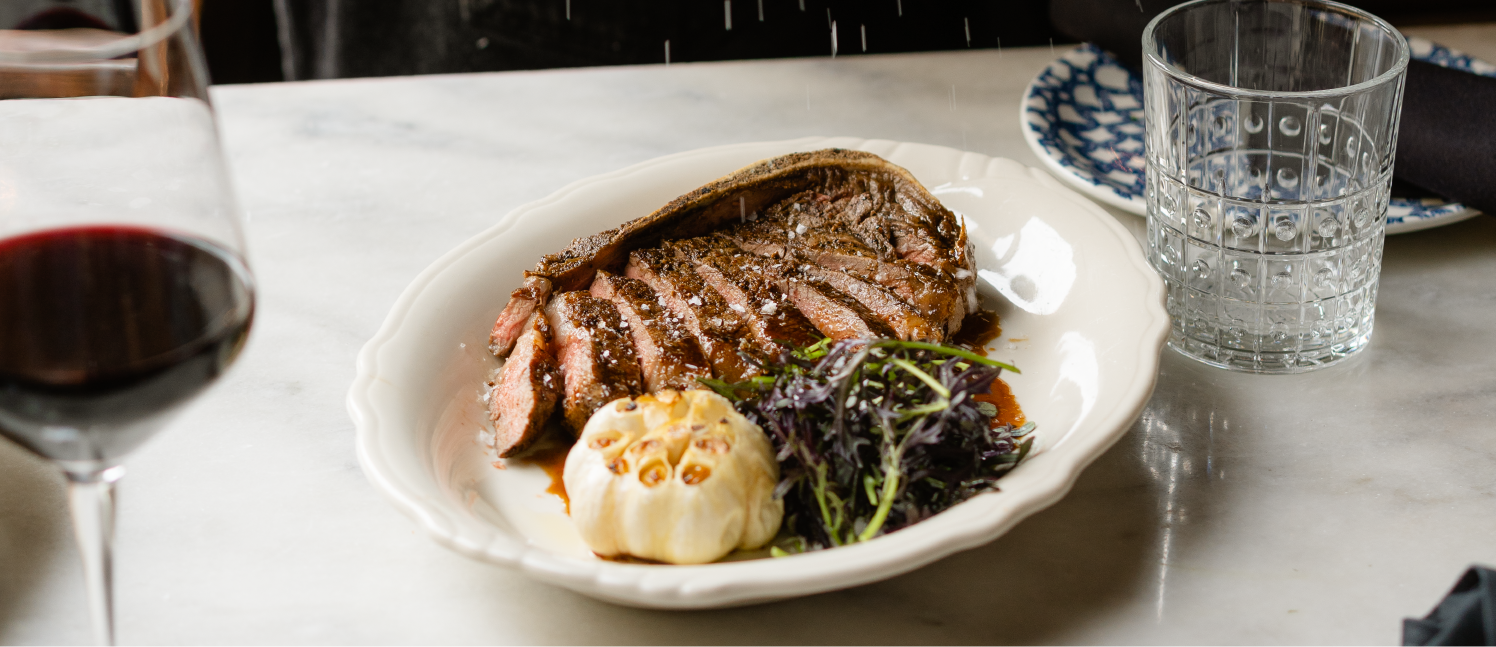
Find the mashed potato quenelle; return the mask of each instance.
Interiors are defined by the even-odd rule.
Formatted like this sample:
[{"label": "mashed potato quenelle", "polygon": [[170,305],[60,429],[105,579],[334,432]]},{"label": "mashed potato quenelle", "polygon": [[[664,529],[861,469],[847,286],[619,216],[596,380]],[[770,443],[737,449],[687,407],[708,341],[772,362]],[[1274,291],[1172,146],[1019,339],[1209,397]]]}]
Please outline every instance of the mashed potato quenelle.
[{"label": "mashed potato quenelle", "polygon": [[571,504],[571,516],[581,535],[594,552],[605,557],[629,556],[677,564],[699,564],[718,560],[733,550],[758,548],[776,536],[783,514],[783,503],[772,496],[780,475],[770,442],[760,428],[744,419],[727,400],[710,391],[665,391],[609,403],[593,414],[566,460],[563,479]]}]

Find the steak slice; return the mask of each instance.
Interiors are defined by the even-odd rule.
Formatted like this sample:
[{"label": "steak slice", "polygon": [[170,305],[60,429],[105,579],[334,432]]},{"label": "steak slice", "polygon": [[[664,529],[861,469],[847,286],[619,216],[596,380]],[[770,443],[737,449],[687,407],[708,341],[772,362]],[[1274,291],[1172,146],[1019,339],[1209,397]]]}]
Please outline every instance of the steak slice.
[{"label": "steak slice", "polygon": [[911,307],[899,300],[890,291],[858,279],[846,273],[809,264],[803,264],[798,268],[801,274],[807,278],[822,282],[853,298],[877,319],[892,329],[898,339],[909,340],[942,341],[945,337],[944,325],[927,320]]},{"label": "steak slice", "polygon": [[[927,192],[906,191],[878,176],[865,174],[851,179],[846,183],[847,192],[828,202],[823,200],[810,213],[827,223],[843,227],[842,238],[850,235],[874,252],[878,259],[888,261],[896,258],[933,269],[948,282],[954,283],[965,312],[976,308],[974,287],[976,276],[972,270],[970,245],[964,223]],[[951,334],[959,328],[960,317],[951,317]]]},{"label": "steak slice", "polygon": [[543,277],[527,276],[521,287],[512,292],[510,300],[498,317],[490,335],[490,352],[501,358],[509,354],[517,339],[523,332],[529,319],[549,298],[551,290],[551,282]]},{"label": "steak slice", "polygon": [[666,389],[686,390],[701,387],[696,378],[712,377],[710,366],[697,344],[685,329],[680,317],[668,311],[659,301],[659,297],[643,282],[599,270],[589,290],[592,296],[610,301],[618,311],[633,341],[635,353],[640,363],[645,389],[650,392]]},{"label": "steak slice", "polygon": [[900,191],[894,184],[872,175],[861,175],[847,181],[846,189],[817,211],[828,220],[842,223],[855,233],[865,245],[882,253],[892,251],[897,257],[953,273],[970,265],[964,224],[927,192]]},{"label": "steak slice", "polygon": [[896,336],[890,328],[855,300],[824,283],[798,275],[789,275],[779,285],[789,299],[815,326],[822,334],[835,340],[857,339],[892,338]]},{"label": "steak slice", "polygon": [[962,289],[955,280],[932,268],[902,260],[886,262],[828,250],[805,249],[800,251],[799,257],[819,267],[844,273],[854,278],[887,290],[925,319],[940,328],[946,337],[952,336],[959,330],[967,312],[967,302]]},{"label": "steak slice", "polygon": [[856,232],[850,231],[845,223],[804,216],[798,217],[786,216],[778,219],[764,218],[752,224],[733,228],[732,235],[742,248],[758,254],[780,258],[791,257],[799,263],[809,263],[828,269],[842,272],[862,281],[885,288],[927,320],[942,325],[946,336],[953,335],[959,328],[967,310],[963,289],[955,279],[931,267],[879,253],[863,244]]},{"label": "steak slice", "polygon": [[646,283],[659,296],[659,302],[675,315],[694,338],[718,378],[731,382],[736,382],[758,373],[757,367],[742,354],[755,355],[756,349],[743,329],[742,321],[719,294],[707,286],[702,278],[689,265],[678,259],[670,252],[657,247],[632,251],[626,270],[626,276]]},{"label": "steak slice", "polygon": [[794,247],[796,258],[829,270],[842,272],[859,280],[886,289],[915,310],[921,317],[942,327],[946,336],[955,335],[967,311],[963,290],[955,279],[932,267],[901,259],[879,260],[872,251],[834,235],[825,235],[819,230],[810,230]]},{"label": "steak slice", "polygon": [[[900,195],[891,186],[872,177],[860,175],[848,177],[838,184],[800,192],[770,206],[764,219],[746,228],[785,231],[792,241],[808,230],[826,229],[828,225],[839,224],[844,229],[836,235],[870,249],[878,259],[902,258],[950,272],[963,267],[965,246],[963,228],[954,215],[947,211],[944,215],[908,214],[905,208],[922,202],[901,203]],[[956,233],[949,236],[942,235],[938,229],[953,229]],[[958,242],[963,253],[957,255]]]},{"label": "steak slice", "polygon": [[543,313],[534,313],[528,318],[509,358],[503,367],[498,382],[489,395],[490,417],[495,423],[495,446],[501,457],[508,457],[523,451],[542,435],[545,424],[553,414],[562,389],[562,377],[551,347],[551,329]]},{"label": "steak slice", "polygon": [[[598,269],[616,270],[626,264],[629,253],[674,238],[688,238],[708,234],[751,213],[763,212],[790,197],[813,192],[817,206],[828,213],[830,206],[863,192],[874,192],[865,215],[845,217],[858,222],[848,227],[871,236],[881,231],[900,257],[941,268],[959,279],[958,271],[971,269],[963,225],[906,170],[871,153],[830,149],[768,159],[711,182],[673,201],[653,213],[610,230],[576,239],[561,252],[545,256],[525,277],[547,280],[553,292],[586,289]],[[498,354],[506,353],[508,336],[501,334],[494,339]],[[860,213],[843,208],[835,213]],[[515,305],[514,315],[526,306]],[[879,249],[871,237],[870,248]],[[527,295],[511,297],[532,300]],[[509,322],[523,317],[511,316]]]},{"label": "steak slice", "polygon": [[819,341],[821,336],[813,324],[789,302],[770,277],[781,272],[781,262],[751,254],[734,245],[725,235],[712,235],[666,243],[666,248],[693,264],[696,271],[712,289],[716,291],[742,319],[759,347],[773,355],[788,349],[782,343],[798,347],[809,346]]},{"label": "steak slice", "polygon": [[597,409],[614,400],[643,394],[640,367],[621,317],[611,303],[578,291],[557,294],[546,306],[545,313],[554,331],[554,345],[564,381],[563,421],[574,434],[579,434],[586,422]]}]

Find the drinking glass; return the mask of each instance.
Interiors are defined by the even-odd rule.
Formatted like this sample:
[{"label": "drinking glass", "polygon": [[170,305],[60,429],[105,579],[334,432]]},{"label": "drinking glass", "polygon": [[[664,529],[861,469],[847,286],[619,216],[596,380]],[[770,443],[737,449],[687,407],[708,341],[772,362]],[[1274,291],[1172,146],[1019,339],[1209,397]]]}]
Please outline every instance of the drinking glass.
[{"label": "drinking glass", "polygon": [[122,474],[121,461],[231,364],[245,341],[253,314],[253,282],[243,258],[244,241],[217,138],[202,57],[190,27],[191,0],[168,5],[162,0],[74,0],[67,2],[8,2],[0,8],[0,117],[0,434],[60,466],[67,478],[76,535],[82,555],[97,640],[112,644],[111,550],[115,484]]},{"label": "drinking glass", "polygon": [[1147,244],[1150,261],[1165,280],[1172,325],[1168,346],[1190,357],[1222,368],[1263,373],[1296,373],[1329,365],[1363,350],[1371,336],[1408,46],[1402,36],[1383,20],[1349,6],[1310,0],[1197,0],[1169,9],[1152,20],[1143,35],[1147,168]]}]

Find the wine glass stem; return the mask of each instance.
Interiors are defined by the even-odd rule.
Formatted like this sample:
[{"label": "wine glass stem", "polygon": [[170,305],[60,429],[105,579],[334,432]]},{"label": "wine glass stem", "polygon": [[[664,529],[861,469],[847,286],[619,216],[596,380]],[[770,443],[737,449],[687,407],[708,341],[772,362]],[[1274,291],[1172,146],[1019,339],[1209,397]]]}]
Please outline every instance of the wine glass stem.
[{"label": "wine glass stem", "polygon": [[105,469],[67,472],[69,496],[75,534],[81,554],[86,580],[95,638],[99,645],[114,645],[112,573],[112,549],[115,511],[115,484],[123,474],[123,467],[116,466]]}]

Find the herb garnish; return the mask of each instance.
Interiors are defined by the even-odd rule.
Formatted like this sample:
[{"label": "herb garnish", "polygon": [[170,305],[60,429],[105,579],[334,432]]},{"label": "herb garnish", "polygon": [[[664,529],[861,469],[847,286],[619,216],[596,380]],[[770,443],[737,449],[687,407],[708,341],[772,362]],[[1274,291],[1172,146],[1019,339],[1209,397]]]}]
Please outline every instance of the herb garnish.
[{"label": "herb garnish", "polygon": [[996,489],[996,480],[1022,460],[1032,446],[1032,422],[1016,429],[1005,426],[990,428],[997,407],[972,398],[987,393],[1003,368],[1018,373],[1016,368],[961,348],[932,343],[891,340],[848,340],[834,343],[826,339],[809,347],[783,352],[778,363],[763,366],[764,374],[736,384],[715,380],[700,381],[734,402],[740,412],[764,429],[778,450],[782,479],[774,493],[786,503],[786,528],[796,537],[791,550],[810,550],[865,541],[924,519],[976,494]]}]

